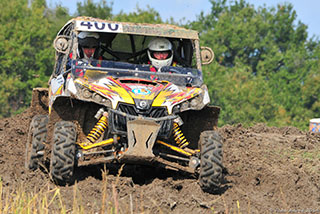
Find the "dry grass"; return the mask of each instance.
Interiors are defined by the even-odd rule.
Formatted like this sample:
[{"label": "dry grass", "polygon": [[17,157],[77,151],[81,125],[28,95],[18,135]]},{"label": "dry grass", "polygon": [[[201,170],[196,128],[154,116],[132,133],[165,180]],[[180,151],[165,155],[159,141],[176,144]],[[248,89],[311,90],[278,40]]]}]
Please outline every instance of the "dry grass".
[{"label": "dry grass", "polygon": [[[92,211],[84,209],[87,207],[83,202],[76,182],[73,186],[73,191],[72,208],[67,209],[66,202],[67,198],[63,198],[60,188],[56,186],[52,189],[52,184],[48,182],[39,190],[41,191],[34,190],[30,192],[25,189],[23,184],[18,189],[12,190],[3,187],[3,183],[0,177],[0,214],[15,213],[20,214],[39,213],[44,214],[53,213],[70,214],[68,213],[81,214],[91,213]],[[108,173],[105,167],[102,173],[103,184],[101,191],[101,204],[100,213],[102,214],[106,213],[110,214],[129,213],[133,213],[133,208],[132,197],[130,197],[130,208],[121,211],[120,213],[119,206],[118,195],[116,187],[118,186],[120,178],[124,165],[119,169],[116,181],[111,184],[112,190],[111,200],[108,200],[107,181],[107,177]]]},{"label": "dry grass", "polygon": [[[0,213],[3,214],[11,213],[22,214],[39,213],[43,214],[56,213],[67,214],[71,213],[76,214],[82,214],[91,213],[90,210],[85,210],[86,206],[83,202],[80,193],[79,195],[78,185],[76,182],[73,186],[73,191],[72,208],[67,209],[66,203],[69,198],[63,198],[60,188],[56,186],[52,189],[52,184],[48,183],[43,186],[39,191],[34,190],[32,191],[27,191],[22,185],[15,190],[11,190],[8,188],[3,187],[2,181],[0,179]],[[119,213],[117,195],[113,192],[113,204],[111,201],[107,201],[107,173],[104,169],[103,174],[102,199],[101,214],[106,213],[116,214]]]},{"label": "dry grass", "polygon": [[[7,187],[3,187],[2,181],[0,179],[0,214],[14,213],[19,214],[27,214],[36,213],[47,214],[52,213],[71,214],[84,214],[88,213],[101,214],[115,214],[126,213],[130,214],[137,213],[146,214],[154,212],[159,213],[165,213],[154,199],[149,199],[153,204],[153,211],[148,209],[144,206],[144,201],[139,199],[143,198],[143,193],[138,197],[133,198],[132,193],[120,200],[124,200],[127,202],[119,204],[118,187],[119,187],[120,177],[123,169],[123,165],[119,170],[115,181],[108,184],[108,172],[105,167],[102,171],[101,202],[99,211],[87,210],[89,209],[82,199],[82,195],[79,191],[77,182],[72,186],[73,194],[73,199],[64,198],[60,188],[57,186],[53,186],[51,182],[46,183],[39,191],[34,190],[30,192],[25,189],[22,184],[17,190],[10,191]],[[222,200],[224,205],[224,213],[228,214],[240,214],[240,202],[238,201],[231,206],[227,204],[223,195],[214,200],[202,206],[206,207],[213,214],[218,212],[215,208],[215,203],[220,200]],[[250,201],[247,210],[245,213],[250,213]],[[72,200],[72,205],[70,208],[70,202],[66,204],[67,200]],[[108,191],[109,188],[113,191]]]},{"label": "dry grass", "polygon": [[62,200],[59,188],[49,189],[48,184],[41,188],[39,192],[35,190],[30,193],[25,190],[22,184],[17,190],[11,191],[7,190],[3,188],[2,181],[0,184],[0,203],[1,213],[50,213],[49,211],[54,207],[58,206],[62,213],[66,213],[65,207]]}]

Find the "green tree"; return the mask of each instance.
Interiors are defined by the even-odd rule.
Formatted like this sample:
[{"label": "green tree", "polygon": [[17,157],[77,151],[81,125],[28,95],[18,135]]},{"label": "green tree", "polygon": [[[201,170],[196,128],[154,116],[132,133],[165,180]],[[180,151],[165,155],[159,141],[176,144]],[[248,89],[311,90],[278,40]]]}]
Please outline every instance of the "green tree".
[{"label": "green tree", "polygon": [[[51,74],[54,63],[54,50],[52,47],[52,43],[57,33],[60,29],[71,17],[67,9],[58,4],[53,8],[48,8],[46,4],[45,0],[13,0],[11,1],[0,1],[0,5],[3,9],[0,15],[0,80],[3,86],[0,90],[0,117],[9,117],[11,114],[20,112],[29,106],[31,98],[32,88],[37,87],[46,87],[48,79]],[[113,17],[112,10],[112,2],[108,3],[106,0],[102,0],[96,4],[88,0],[83,3],[78,3],[76,16],[80,15],[89,16],[105,19],[110,19]],[[161,22],[159,14],[152,9],[150,12],[138,9],[138,13],[127,14],[121,13],[116,19],[130,19],[148,22]]]},{"label": "green tree", "polygon": [[46,4],[44,0],[33,0],[30,5],[28,0],[12,0],[10,1],[1,1],[0,6],[3,10],[0,14],[0,36],[1,40],[0,61],[1,66],[0,69],[1,81],[3,86],[0,92],[0,116],[9,116],[13,113],[22,110],[28,106],[31,98],[32,88],[41,86],[45,86],[52,69],[54,61],[53,55],[52,42],[55,34],[51,30],[51,24],[46,17]]},{"label": "green tree", "polygon": [[85,0],[87,1],[77,3],[77,11],[75,15],[78,16],[87,16],[96,18],[107,19],[111,19],[112,17],[112,8],[113,2],[108,3],[106,0],[100,0],[100,2],[96,3],[95,3],[91,0]]},{"label": "green tree", "polygon": [[[202,12],[195,22],[191,22],[188,26],[199,31],[201,38],[201,44],[212,48],[215,52],[216,62],[225,69],[220,81],[220,87],[216,87],[217,92],[211,91],[211,95],[215,98],[215,102],[222,105],[222,120],[228,123],[237,121],[248,123],[265,121],[270,124],[281,125],[294,125],[302,128],[306,127],[305,118],[301,116],[304,110],[302,98],[302,87],[307,78],[310,71],[310,63],[314,49],[307,39],[307,26],[300,22],[296,23],[297,16],[291,4],[285,4],[270,8],[260,7],[256,9],[244,0],[235,1],[228,4],[226,0],[210,1],[212,5],[211,13],[205,16]],[[251,107],[251,113],[247,113],[249,108],[239,108],[233,98],[226,99],[225,95],[231,93],[225,88],[231,88],[239,82],[236,78],[234,83],[230,75],[239,75],[243,78],[244,72],[250,73],[242,83],[242,87],[237,87],[239,100],[245,100]],[[248,88],[254,88],[257,95],[261,97],[263,93],[267,93],[262,101],[249,94]],[[268,106],[275,107],[271,114],[266,115],[261,118],[258,114],[271,111]],[[243,118],[234,120],[230,118],[239,118],[244,111]],[[255,106],[255,102],[259,103],[259,112]],[[248,97],[254,101],[249,103]],[[208,82],[213,78],[217,78],[212,76]]]},{"label": "green tree", "polygon": [[137,12],[132,12],[127,14],[122,11],[120,11],[120,13],[114,16],[114,20],[119,21],[125,22],[144,23],[151,23],[156,24],[161,23],[163,22],[160,16],[160,14],[148,5],[146,10],[144,10],[138,7],[138,4],[136,8]]},{"label": "green tree", "polygon": [[216,63],[210,65],[205,69],[204,74],[205,79],[208,86],[212,103],[221,107],[222,107],[219,122],[220,125],[241,123],[248,126],[258,122],[276,126],[284,125],[288,119],[283,112],[284,110],[275,101],[272,95],[272,91],[267,82],[263,81],[264,77],[260,75],[255,75],[251,72],[247,72],[251,68],[245,65],[241,66],[237,66],[237,70],[231,69]]},{"label": "green tree", "polygon": [[301,115],[301,116],[305,116],[305,120],[312,118],[320,118],[320,43],[318,43],[319,44],[316,44],[315,50],[313,53],[312,58],[313,59],[308,62],[310,66],[310,72],[308,72],[308,75],[302,87],[302,97],[304,109],[305,110]]},{"label": "green tree", "polygon": [[[60,29],[65,25],[67,21],[69,21],[72,17],[69,13],[68,9],[60,5],[57,5],[53,8],[47,8],[46,11],[46,17],[48,20],[50,24],[51,28],[50,30],[52,34],[53,35],[55,36]],[[55,37],[51,38],[54,39],[54,38]]]}]

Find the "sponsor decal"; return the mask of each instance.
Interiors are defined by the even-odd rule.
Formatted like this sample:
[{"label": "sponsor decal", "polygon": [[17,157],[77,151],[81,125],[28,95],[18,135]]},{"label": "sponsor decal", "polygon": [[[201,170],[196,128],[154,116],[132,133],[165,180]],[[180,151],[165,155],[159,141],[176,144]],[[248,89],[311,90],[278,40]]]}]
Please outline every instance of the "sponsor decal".
[{"label": "sponsor decal", "polygon": [[134,94],[141,95],[147,95],[151,94],[151,90],[150,90],[145,87],[135,87],[137,88],[133,88],[132,91]]},{"label": "sponsor decal", "polygon": [[83,21],[77,21],[76,24],[76,28],[78,31],[82,31],[105,32],[112,32],[116,33],[123,32],[123,29],[122,24],[114,23],[101,22]]},{"label": "sponsor decal", "polygon": [[61,91],[58,92],[59,89],[61,89],[61,88],[65,81],[62,74],[58,76],[57,77],[52,79],[50,83],[52,92],[54,95],[55,93],[56,95],[57,91],[59,95],[61,92]]}]

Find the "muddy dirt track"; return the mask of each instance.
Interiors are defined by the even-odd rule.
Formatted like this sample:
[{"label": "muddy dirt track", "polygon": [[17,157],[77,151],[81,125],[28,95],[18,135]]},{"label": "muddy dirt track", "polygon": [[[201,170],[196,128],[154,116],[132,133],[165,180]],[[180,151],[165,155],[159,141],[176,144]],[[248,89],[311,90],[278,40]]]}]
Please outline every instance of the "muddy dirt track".
[{"label": "muddy dirt track", "polygon": [[[320,213],[320,135],[301,131],[293,127],[275,128],[259,124],[246,129],[240,125],[220,127],[218,131],[224,139],[224,150],[225,180],[221,189],[215,194],[204,193],[200,188],[196,179],[173,172],[145,168],[139,169],[140,175],[130,173],[132,169],[124,167],[121,176],[117,178],[117,170],[108,170],[105,200],[109,202],[106,206],[114,206],[114,201],[119,202],[119,213],[240,213],[291,213]],[[25,190],[31,192],[46,188],[50,190],[57,187],[49,181],[48,174],[39,170],[34,172],[27,171],[24,167],[24,154],[29,122],[31,121],[32,113],[28,110],[23,113],[14,117],[0,120],[0,176],[3,182],[4,193],[12,191],[22,185]],[[78,179],[76,200],[83,205],[86,213],[100,213],[104,182],[102,174],[102,166],[81,168],[82,172]],[[59,187],[67,208],[71,213],[74,201],[74,186],[69,187]],[[116,200],[112,197],[116,195]]]}]

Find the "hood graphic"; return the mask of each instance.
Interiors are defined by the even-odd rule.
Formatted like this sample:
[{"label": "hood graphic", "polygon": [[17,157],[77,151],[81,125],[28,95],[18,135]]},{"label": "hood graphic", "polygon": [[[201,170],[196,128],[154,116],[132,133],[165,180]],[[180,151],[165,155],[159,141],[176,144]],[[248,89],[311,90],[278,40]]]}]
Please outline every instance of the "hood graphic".
[{"label": "hood graphic", "polygon": [[89,81],[85,78],[79,78],[75,80],[75,82],[82,85],[99,94],[104,97],[108,98],[112,103],[112,108],[116,108],[119,102],[130,104],[135,104],[135,100],[148,100],[152,102],[152,106],[159,107],[167,107],[170,114],[173,106],[192,98],[198,95],[203,91],[199,88],[179,87],[169,82],[163,81],[160,82],[129,78],[123,78],[115,79],[109,76],[100,78],[93,81]]}]

